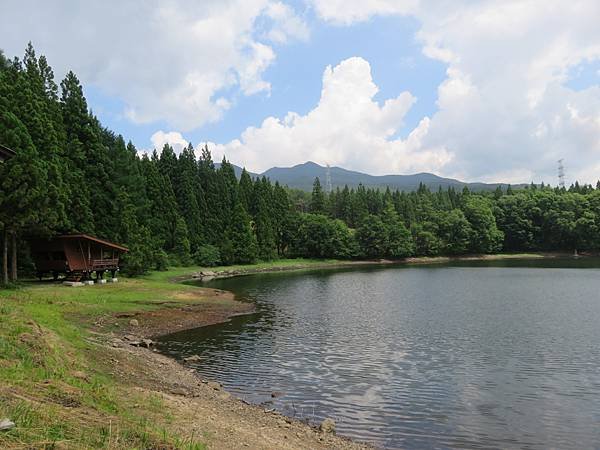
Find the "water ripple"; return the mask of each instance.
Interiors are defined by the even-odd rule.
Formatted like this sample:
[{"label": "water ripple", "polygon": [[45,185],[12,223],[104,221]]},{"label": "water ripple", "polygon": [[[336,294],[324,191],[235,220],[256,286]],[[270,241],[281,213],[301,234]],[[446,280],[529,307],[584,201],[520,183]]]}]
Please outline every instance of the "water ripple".
[{"label": "water ripple", "polygon": [[389,448],[600,448],[600,312],[598,270],[426,267],[378,270],[324,271],[299,275],[271,274],[222,281],[214,285],[255,302],[259,313],[235,318],[228,323],[170,335],[160,342],[160,351],[181,358],[198,353],[203,361],[194,366],[203,376],[221,381],[232,393],[253,402],[272,405],[284,413],[317,423],[327,416],[336,419],[339,433]]}]

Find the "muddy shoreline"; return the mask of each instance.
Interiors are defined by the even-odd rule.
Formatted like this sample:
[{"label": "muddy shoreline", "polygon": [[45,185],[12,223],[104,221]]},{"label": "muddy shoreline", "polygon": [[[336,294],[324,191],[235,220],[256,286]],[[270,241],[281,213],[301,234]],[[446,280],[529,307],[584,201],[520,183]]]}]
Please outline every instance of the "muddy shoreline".
[{"label": "muddy shoreline", "polygon": [[[214,380],[204,380],[186,364],[158,353],[152,349],[131,345],[131,339],[153,339],[176,332],[225,322],[238,315],[250,314],[255,311],[254,305],[237,300],[232,292],[200,286],[180,293],[177,302],[168,302],[158,310],[135,312],[120,317],[123,327],[106,335],[102,332],[107,351],[121,356],[109,358],[108,362],[128,360],[128,369],[124,371],[115,366],[111,372],[130,383],[134,389],[149,389],[159,393],[171,407],[178,411],[177,417],[183,428],[197,429],[208,436],[214,434],[215,438],[208,440],[208,448],[372,448],[371,446],[329,433],[325,433],[303,421],[298,420],[233,397]],[[442,263],[452,261],[512,259],[557,258],[571,256],[561,253],[542,254],[496,255],[475,255],[459,257],[409,258],[399,261],[356,261],[318,265],[295,265],[280,267],[239,269],[215,272],[208,270],[172,278],[173,283],[195,280],[235,277],[270,272],[382,265],[409,265]]]}]

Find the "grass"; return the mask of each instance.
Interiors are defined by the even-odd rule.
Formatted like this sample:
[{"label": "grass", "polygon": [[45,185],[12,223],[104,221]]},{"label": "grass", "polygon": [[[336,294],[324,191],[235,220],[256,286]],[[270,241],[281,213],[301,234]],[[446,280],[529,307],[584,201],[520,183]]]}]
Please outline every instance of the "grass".
[{"label": "grass", "polygon": [[[139,398],[141,394],[122,385],[100,361],[104,347],[95,343],[90,329],[96,320],[120,313],[161,308],[165,302],[185,302],[185,292],[197,288],[171,282],[174,278],[202,270],[198,267],[178,267],[165,272],[155,272],[140,278],[121,278],[119,283],[76,288],[68,288],[58,284],[30,282],[0,290],[0,419],[7,417],[16,423],[15,429],[0,433],[0,448],[89,448],[126,449],[168,448],[203,449],[202,436],[182,436],[172,432],[172,419],[158,396]],[[338,262],[317,260],[279,260],[247,266],[215,267],[212,271],[322,266]],[[119,319],[111,319],[111,323],[119,325]]]}]

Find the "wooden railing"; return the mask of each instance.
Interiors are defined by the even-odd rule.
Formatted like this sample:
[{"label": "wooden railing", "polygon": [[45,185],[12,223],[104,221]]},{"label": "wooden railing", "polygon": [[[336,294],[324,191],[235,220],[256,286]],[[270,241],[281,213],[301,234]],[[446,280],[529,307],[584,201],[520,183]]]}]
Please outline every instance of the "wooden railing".
[{"label": "wooden railing", "polygon": [[113,259],[98,259],[90,260],[88,263],[90,270],[97,270],[117,268],[118,266],[119,258]]}]

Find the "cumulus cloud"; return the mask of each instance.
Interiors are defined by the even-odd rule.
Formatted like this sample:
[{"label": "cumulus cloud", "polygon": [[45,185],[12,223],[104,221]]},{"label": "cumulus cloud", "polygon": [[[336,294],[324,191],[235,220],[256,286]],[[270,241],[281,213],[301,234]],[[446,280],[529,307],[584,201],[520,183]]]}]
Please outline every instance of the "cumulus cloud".
[{"label": "cumulus cloud", "polygon": [[338,165],[377,173],[410,172],[425,170],[437,170],[449,162],[453,157],[443,146],[427,147],[422,143],[430,127],[430,120],[425,117],[406,139],[398,139],[394,137],[403,123],[403,118],[416,100],[409,92],[404,92],[396,98],[388,99],[382,105],[373,100],[379,89],[372,80],[369,62],[361,58],[354,57],[343,61],[335,67],[328,66],[324,71],[321,95],[318,105],[304,116],[291,111],[283,118],[270,117],[264,120],[260,127],[248,127],[239,138],[223,145],[215,145],[214,152],[217,158],[224,154],[233,161],[241,163],[254,170],[262,171],[274,165],[285,165],[301,163],[310,160],[323,164]]},{"label": "cumulus cloud", "polygon": [[269,91],[270,85],[263,77],[264,70],[275,60],[275,53],[267,43],[258,41],[257,23],[261,17],[268,17],[268,23],[261,26],[261,33],[280,43],[295,38],[306,38],[307,28],[290,7],[271,0],[210,0],[199,2],[187,2],[183,0],[169,0],[158,2],[108,0],[100,2],[8,0],[2,2],[0,18],[0,43],[7,56],[22,55],[27,41],[32,40],[38,51],[47,55],[59,77],[72,68],[86,85],[93,85],[125,102],[125,116],[137,123],[149,123],[160,120],[177,129],[189,130],[220,119],[231,104],[231,99],[222,93],[241,91],[245,96]]},{"label": "cumulus cloud", "polygon": [[472,179],[508,178],[513,181],[556,181],[556,160],[566,158],[570,181],[576,180],[594,182],[600,175],[596,170],[600,154],[600,89],[597,84],[579,91],[568,88],[569,72],[576,72],[577,66],[600,60],[600,27],[596,26],[600,13],[600,3],[592,0],[577,0],[566,3],[560,0],[549,0],[543,3],[533,0],[512,0],[472,2],[468,0],[448,2],[425,0],[411,2],[346,0],[343,8],[330,0],[313,0],[315,10],[324,20],[347,25],[366,20],[376,15],[411,14],[421,23],[416,37],[422,45],[424,54],[447,64],[447,77],[438,88],[438,111],[431,117],[426,134],[421,141],[424,148],[444,147],[455,155],[439,170],[442,174]]},{"label": "cumulus cloud", "polygon": [[183,137],[181,133],[175,131],[167,132],[160,130],[151,135],[151,141],[154,149],[156,149],[160,154],[160,152],[164,145],[168,143],[173,149],[176,154],[180,154],[186,146],[187,147],[189,142]]}]

